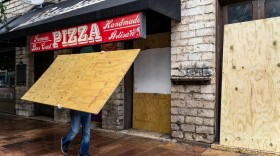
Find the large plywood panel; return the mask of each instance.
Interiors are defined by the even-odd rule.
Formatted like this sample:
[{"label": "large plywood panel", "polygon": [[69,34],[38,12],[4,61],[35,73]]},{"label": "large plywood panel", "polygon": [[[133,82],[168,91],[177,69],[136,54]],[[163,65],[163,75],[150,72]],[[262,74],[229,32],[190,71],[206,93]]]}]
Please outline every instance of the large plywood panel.
[{"label": "large plywood panel", "polygon": [[137,56],[140,50],[128,50],[99,53],[75,54],[58,56],[54,62],[41,77],[29,90],[21,99],[56,106],[60,105],[61,107],[97,114],[102,108],[123,78]]},{"label": "large plywood panel", "polygon": [[139,93],[134,93],[133,117],[133,128],[138,129],[146,130],[156,132],[166,133],[170,133],[171,129],[170,125],[171,121],[170,117],[171,115],[171,95],[169,94],[159,94]]},{"label": "large plywood panel", "polygon": [[280,66],[280,18],[268,19],[229,25],[225,26],[224,42],[223,65],[222,92],[221,124],[220,141],[221,144],[227,146],[275,152],[280,152]]}]

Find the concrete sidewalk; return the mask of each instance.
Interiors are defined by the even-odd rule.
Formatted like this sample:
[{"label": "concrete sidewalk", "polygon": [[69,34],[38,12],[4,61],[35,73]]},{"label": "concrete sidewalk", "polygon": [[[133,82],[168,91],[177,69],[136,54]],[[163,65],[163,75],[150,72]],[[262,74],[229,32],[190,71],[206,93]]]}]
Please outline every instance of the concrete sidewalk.
[{"label": "concrete sidewalk", "polygon": [[[0,156],[39,156],[43,155],[50,156],[56,156],[63,155],[60,151],[60,138],[65,135],[69,127],[69,125],[50,122],[15,116],[0,114]],[[169,141],[163,141],[119,133],[109,132],[97,130],[91,130],[91,144],[90,153],[94,156],[135,156],[133,155],[142,156],[245,156],[240,154],[228,152],[218,151],[203,147],[176,143]],[[70,146],[69,156],[76,156],[78,152],[79,146],[80,135],[78,135]]]}]

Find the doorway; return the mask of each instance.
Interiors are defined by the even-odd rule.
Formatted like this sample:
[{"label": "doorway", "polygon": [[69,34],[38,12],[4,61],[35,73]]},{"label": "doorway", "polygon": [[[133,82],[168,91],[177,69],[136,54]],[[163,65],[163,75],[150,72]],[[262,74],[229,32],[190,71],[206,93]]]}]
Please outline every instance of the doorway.
[{"label": "doorway", "polygon": [[171,121],[170,115],[171,117],[171,84],[170,80],[171,62],[171,49],[167,47],[168,48],[158,48],[146,50],[141,51],[134,63],[134,82],[133,105],[133,128],[155,132],[170,134],[171,133],[171,129],[170,125]]},{"label": "doorway", "polygon": [[[34,56],[34,81],[36,82],[41,76],[48,68],[53,62],[54,60],[54,53],[53,51],[49,51],[47,52],[35,53]],[[35,112],[35,116],[40,116],[49,117],[53,118],[54,116],[54,107],[43,104],[38,103],[34,103]]]}]

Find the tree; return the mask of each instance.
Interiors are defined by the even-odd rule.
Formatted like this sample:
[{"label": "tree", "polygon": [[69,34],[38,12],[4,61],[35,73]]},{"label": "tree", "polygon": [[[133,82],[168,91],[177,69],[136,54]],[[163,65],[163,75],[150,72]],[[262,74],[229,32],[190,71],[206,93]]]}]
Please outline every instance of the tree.
[{"label": "tree", "polygon": [[0,23],[5,24],[7,22],[7,18],[5,13],[6,9],[6,6],[4,6],[3,2],[0,2]]}]

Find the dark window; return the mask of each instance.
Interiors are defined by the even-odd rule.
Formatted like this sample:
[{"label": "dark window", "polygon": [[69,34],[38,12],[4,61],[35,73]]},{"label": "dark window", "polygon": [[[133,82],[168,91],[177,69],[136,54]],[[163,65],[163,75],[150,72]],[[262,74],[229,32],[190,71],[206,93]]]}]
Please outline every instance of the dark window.
[{"label": "dark window", "polygon": [[266,0],[265,5],[265,17],[267,18],[280,16],[280,1],[278,0]]},{"label": "dark window", "polygon": [[244,3],[242,4],[232,5],[227,8],[228,20],[228,22],[229,24],[234,23],[243,22],[253,20],[253,7],[252,3]]},{"label": "dark window", "polygon": [[14,71],[12,70],[0,70],[0,88],[5,87],[3,88],[14,87]]},{"label": "dark window", "polygon": [[5,102],[10,101],[15,99],[14,89],[15,85],[15,52],[11,51],[7,52],[0,52],[0,103],[4,101]]}]

